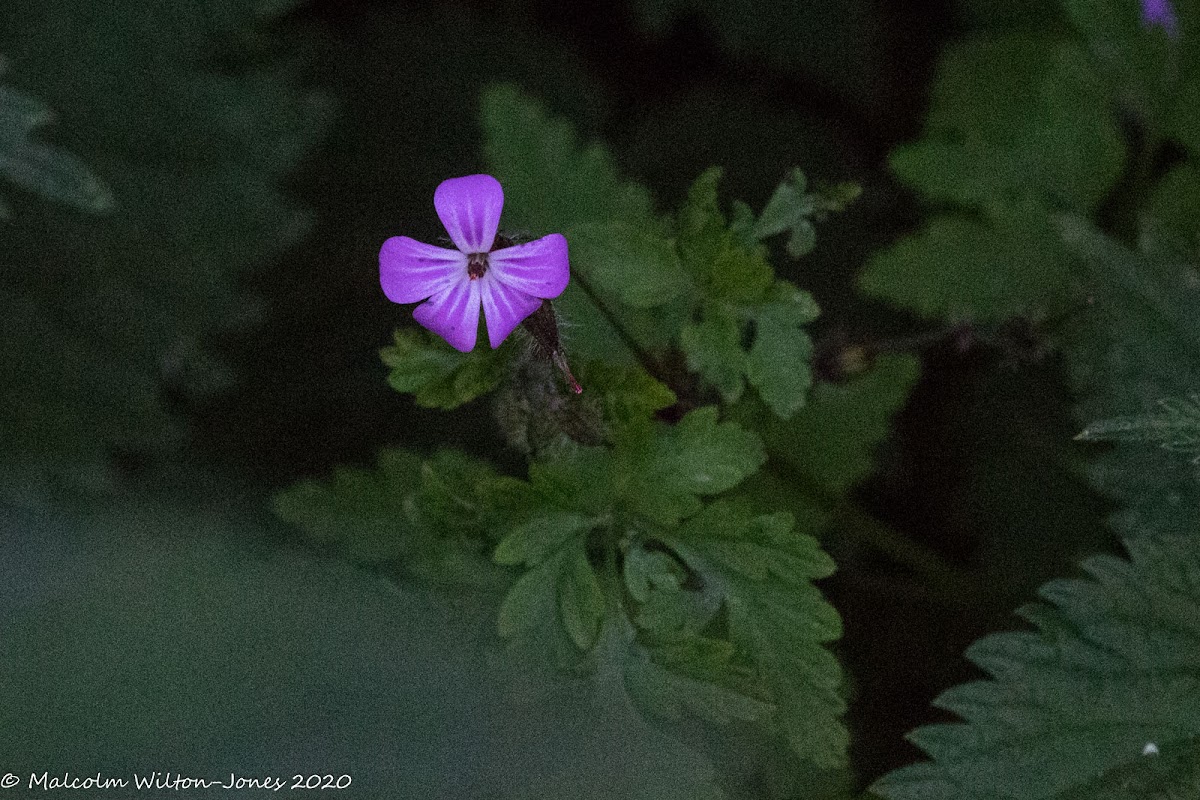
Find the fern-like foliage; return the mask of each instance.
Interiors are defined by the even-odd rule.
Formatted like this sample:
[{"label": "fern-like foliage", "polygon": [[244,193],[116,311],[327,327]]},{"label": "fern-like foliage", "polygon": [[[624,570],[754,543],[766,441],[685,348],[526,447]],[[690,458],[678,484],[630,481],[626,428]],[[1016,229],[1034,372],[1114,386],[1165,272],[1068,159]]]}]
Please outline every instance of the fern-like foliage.
[{"label": "fern-like foliage", "polygon": [[1194,536],[1129,541],[1129,559],[1101,555],[1083,563],[1087,578],[1054,581],[1041,588],[1042,601],[1020,611],[1036,631],[991,635],[972,646],[966,653],[990,678],[945,692],[934,704],[963,717],[965,724],[934,725],[918,729],[910,738],[934,760],[895,771],[875,784],[874,791],[894,800],[1029,800],[1049,798],[1184,798],[1200,793],[1200,539]]}]

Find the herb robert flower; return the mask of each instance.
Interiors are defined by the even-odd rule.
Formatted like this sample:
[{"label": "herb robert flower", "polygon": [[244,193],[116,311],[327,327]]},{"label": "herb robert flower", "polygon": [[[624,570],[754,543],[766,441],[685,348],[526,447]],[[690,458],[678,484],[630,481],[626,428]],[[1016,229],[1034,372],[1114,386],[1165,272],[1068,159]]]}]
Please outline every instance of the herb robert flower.
[{"label": "herb robert flower", "polygon": [[412,311],[417,322],[439,335],[460,352],[469,352],[475,347],[481,306],[485,317],[489,342],[494,350],[520,324],[542,306],[543,300],[558,297],[567,286],[569,275],[567,241],[561,234],[551,234],[528,243],[514,244],[496,234],[504,202],[503,188],[493,176],[481,174],[449,179],[438,185],[434,197],[435,209],[456,249],[432,246],[401,235],[387,239],[380,250],[380,283],[385,294],[393,303],[423,302]]}]

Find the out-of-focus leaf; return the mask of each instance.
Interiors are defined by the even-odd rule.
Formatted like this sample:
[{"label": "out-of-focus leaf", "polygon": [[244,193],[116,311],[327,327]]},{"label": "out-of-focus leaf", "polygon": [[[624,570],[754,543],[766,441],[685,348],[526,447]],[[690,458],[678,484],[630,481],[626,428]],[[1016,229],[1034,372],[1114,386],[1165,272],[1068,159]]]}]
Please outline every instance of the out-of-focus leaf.
[{"label": "out-of-focus leaf", "polygon": [[499,660],[486,619],[495,609],[465,600],[449,605],[422,592],[330,560],[282,552],[269,545],[271,534],[224,507],[182,510],[142,501],[69,518],[57,513],[0,514],[0,682],[11,695],[0,707],[0,744],[7,770],[25,776],[69,769],[72,778],[100,774],[127,779],[175,764],[186,775],[227,782],[232,769],[240,776],[276,776],[290,783],[298,753],[313,761],[301,770],[350,776],[353,797],[394,798],[398,788],[426,797],[575,798],[714,798],[716,774],[708,758],[644,722],[624,696],[583,680],[569,679],[515,653]]},{"label": "out-of-focus leaf", "polygon": [[941,61],[923,139],[897,150],[891,164],[901,178],[931,199],[975,208],[990,203],[1010,203],[1030,196],[1079,209],[1090,209],[1102,200],[1120,172],[1124,155],[1121,137],[1106,104],[1106,89],[1093,73],[1086,54],[1076,45],[1022,33],[1000,37],[973,39],[954,44]]},{"label": "out-of-focus leaf", "polygon": [[532,512],[532,505],[524,484],[499,476],[486,464],[452,451],[444,451],[425,461],[405,450],[384,450],[375,469],[339,468],[328,482],[305,480],[277,494],[273,502],[276,515],[300,528],[313,542],[335,546],[347,559],[364,564],[392,563],[401,565],[410,573],[439,584],[501,588],[510,578],[491,563],[490,552],[503,525],[510,525]]},{"label": "out-of-focus leaf", "polygon": [[1073,296],[1069,284],[1071,254],[1060,242],[1049,218],[1038,213],[1018,214],[1002,213],[990,223],[963,216],[937,216],[922,230],[873,256],[862,278],[862,287],[870,294],[886,298],[930,319],[1001,321],[1017,315],[1043,316],[1064,310]]},{"label": "out-of-focus leaf", "polygon": [[110,189],[77,158],[65,150],[30,138],[35,130],[53,118],[52,112],[43,105],[10,87],[0,85],[0,172],[15,184],[48,200],[66,204],[90,213],[105,213],[114,210],[115,201]]},{"label": "out-of-focus leaf", "polygon": [[310,219],[282,196],[278,182],[300,162],[328,118],[328,101],[301,86],[299,66],[266,55],[254,29],[264,23],[256,4],[230,0],[145,4],[131,0],[99,4],[68,0],[60,3],[14,2],[0,10],[14,82],[61,115],[55,142],[103,178],[120,205],[113,214],[94,219],[34,201],[19,204],[0,239],[0,259],[14,267],[4,271],[0,287],[6,362],[16,367],[0,381],[4,451],[0,464],[0,493],[33,503],[51,476],[97,488],[106,487],[111,452],[140,452],[168,446],[179,433],[162,404],[161,382],[173,368],[186,370],[192,387],[225,383],[223,371],[208,382],[175,355],[220,329],[248,323],[255,311],[235,283],[249,269],[300,240]]}]

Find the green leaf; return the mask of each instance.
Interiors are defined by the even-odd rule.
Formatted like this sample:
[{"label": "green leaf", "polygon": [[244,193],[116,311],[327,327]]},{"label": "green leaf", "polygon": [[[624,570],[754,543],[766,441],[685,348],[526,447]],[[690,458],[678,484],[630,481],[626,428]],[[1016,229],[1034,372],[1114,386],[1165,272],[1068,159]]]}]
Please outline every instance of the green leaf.
[{"label": "green leaf", "polygon": [[898,150],[891,165],[900,178],[936,201],[948,201],[969,207],[1020,202],[1029,196],[1081,209],[1094,208],[1107,194],[1120,173],[1124,157],[1122,139],[1108,108],[1108,92],[1091,70],[1089,57],[1076,45],[1022,33],[998,37],[969,40],[952,45],[940,63],[924,139]]},{"label": "green leaf", "polygon": [[760,240],[788,231],[787,252],[793,259],[799,259],[813,250],[816,242],[816,230],[813,221],[822,221],[830,211],[841,211],[861,194],[861,187],[855,184],[845,183],[821,189],[811,193],[807,192],[807,181],[803,172],[796,168],[784,182],[780,184],[764,209],[762,215],[751,227],[754,236]]},{"label": "green leaf", "polygon": [[646,713],[674,721],[689,715],[720,725],[736,721],[760,721],[774,712],[773,705],[754,695],[749,676],[732,664],[734,649],[728,642],[692,636],[683,643],[637,650],[628,660],[625,673],[626,685],[632,697]]},{"label": "green leaf", "polygon": [[380,350],[380,358],[390,369],[387,382],[399,392],[414,394],[417,404],[429,408],[452,409],[483,396],[496,388],[507,374],[512,347],[502,347],[498,349],[478,348],[466,354],[454,350],[439,337],[427,331],[397,329],[394,336],[394,344]]},{"label": "green leaf", "polygon": [[588,652],[595,644],[604,610],[604,597],[586,554],[587,538],[598,521],[550,512],[547,516],[520,527],[503,540],[494,557],[502,563],[526,562],[531,566],[510,589],[500,608],[497,627],[500,636],[508,639],[531,634],[543,645],[548,645],[556,660],[567,663],[580,652]]},{"label": "green leaf", "polygon": [[1071,299],[1068,280],[1072,256],[1062,245],[1047,215],[1032,209],[1019,213],[1001,212],[989,223],[971,217],[937,216],[922,230],[872,257],[861,279],[862,288],[870,294],[889,300],[930,319],[1000,321],[1019,315],[1043,316],[1066,309]]},{"label": "green leaf", "polygon": [[542,105],[509,84],[492,85],[483,95],[482,112],[486,156],[492,173],[506,186],[505,224],[539,233],[560,232],[567,238],[571,251],[574,279],[555,305],[571,325],[570,351],[590,360],[634,360],[609,318],[581,286],[584,280],[598,292],[622,325],[644,345],[657,346],[668,342],[681,309],[639,310],[669,302],[684,286],[666,221],[656,215],[647,189],[622,180],[610,155],[599,145],[583,145],[568,122],[550,115]]},{"label": "green leaf", "polygon": [[1160,411],[1152,415],[1120,417],[1091,423],[1075,438],[1086,441],[1108,441],[1130,443],[1155,444],[1166,450],[1194,455],[1200,452],[1200,396],[1194,395],[1187,399],[1166,399],[1159,402]]},{"label": "green leaf", "polygon": [[563,512],[540,514],[527,523],[515,527],[502,539],[493,556],[497,563],[508,565],[525,564],[533,567],[545,560],[569,541],[577,539],[596,527],[597,520]]},{"label": "green leaf", "polygon": [[685,325],[680,335],[680,343],[686,356],[688,369],[701,375],[718,390],[726,401],[735,401],[742,393],[744,386],[744,375],[747,365],[747,353],[742,347],[742,327],[738,318],[721,305],[709,303],[704,306],[699,320]]},{"label": "green leaf", "polygon": [[117,206],[111,190],[76,157],[63,149],[31,139],[31,133],[53,118],[53,113],[37,101],[10,87],[0,85],[0,172],[15,184],[48,200],[66,204],[90,213],[109,213]]},{"label": "green leaf", "polygon": [[758,433],[766,445],[772,465],[780,465],[752,476],[739,492],[764,509],[786,508],[797,517],[801,531],[815,532],[826,523],[836,504],[874,469],[876,448],[890,435],[893,416],[903,407],[920,373],[919,361],[909,355],[891,355],[878,358],[872,369],[842,384],[817,383],[806,406],[788,421],[766,415],[755,402],[743,402],[734,409],[733,418]]},{"label": "green leaf", "polygon": [[444,450],[426,462],[404,450],[383,450],[374,469],[339,467],[328,482],[305,480],[277,494],[272,502],[277,516],[296,526],[315,543],[335,547],[346,559],[363,564],[400,563],[408,572],[437,583],[498,587],[506,582],[504,573],[493,566],[488,556],[496,530],[530,513],[529,496],[521,484],[497,475],[489,466],[459,453]]},{"label": "green leaf", "polygon": [[604,612],[604,598],[595,574],[583,550],[577,550],[569,560],[566,568],[560,577],[558,590],[559,608],[563,625],[575,646],[582,651],[590,650],[598,637]]},{"label": "green leaf", "polygon": [[510,225],[527,226],[536,231],[566,231],[581,223],[621,222],[653,229],[655,217],[649,193],[643,188],[622,179],[611,156],[599,145],[583,146],[567,121],[549,115],[542,105],[510,84],[497,84],[487,89],[481,98],[486,156],[495,175],[505,186],[505,213]]},{"label": "green leaf", "polygon": [[754,664],[754,673],[764,690],[766,699],[775,706],[774,721],[797,755],[827,769],[845,763],[848,734],[840,718],[846,705],[840,691],[841,671],[836,659],[822,645],[841,637],[841,619],[811,582],[833,572],[833,563],[813,538],[795,533],[791,518],[785,514],[751,517],[724,503],[715,503],[662,539],[702,576],[716,581],[728,619],[731,643]]},{"label": "green leaf", "polygon": [[754,226],[754,234],[757,238],[764,239],[792,229],[798,222],[812,213],[814,207],[810,197],[806,195],[807,180],[802,170],[794,169],[785,181],[778,186]]},{"label": "green leaf", "polygon": [[583,222],[570,228],[570,248],[572,263],[580,265],[597,287],[617,298],[626,305],[638,308],[649,308],[667,303],[687,289],[686,279],[673,241],[662,237],[659,233],[622,221]]},{"label": "green leaf", "polygon": [[1194,252],[1200,252],[1200,169],[1194,163],[1185,163],[1173,169],[1159,182],[1150,201],[1148,213],[1169,230],[1186,241]]},{"label": "green leaf", "polygon": [[[1163,399],[1190,397],[1200,385],[1200,298],[1197,265],[1154,253],[1135,253],[1093,229],[1086,221],[1071,216],[1061,222],[1064,239],[1079,255],[1091,304],[1064,333],[1074,380],[1080,395],[1076,416],[1086,424],[1113,417],[1157,416]],[[1116,499],[1121,507],[1113,521],[1117,530],[1126,537],[1194,532],[1200,517],[1200,486],[1195,467],[1176,455],[1154,448],[1121,446],[1098,458],[1090,472],[1094,485]]]},{"label": "green leaf", "polygon": [[934,761],[900,769],[878,781],[872,790],[892,800],[964,800],[997,798],[1170,797],[1155,791],[1156,785],[1195,788],[1197,739],[1200,735],[1200,595],[1200,553],[1193,530],[1189,536],[1128,542],[1130,560],[1101,555],[1083,563],[1088,579],[1051,581],[1040,591],[1045,602],[1021,610],[1037,631],[991,635],[971,646],[966,655],[992,679],[959,686],[941,695],[934,704],[962,717],[965,723],[920,728],[911,737]]},{"label": "green leaf", "polygon": [[603,362],[588,362],[580,371],[579,376],[582,384],[588,387],[588,391],[597,391],[601,394],[606,418],[618,425],[624,425],[649,418],[653,413],[673,405],[677,399],[674,393],[664,384],[652,377],[640,366],[616,366]]},{"label": "green leaf", "polygon": [[745,368],[746,376],[764,401],[779,418],[788,419],[805,404],[812,381],[811,361],[813,346],[808,334],[799,326],[811,321],[816,315],[816,308],[807,294],[780,282],[779,298],[755,308],[755,337]]},{"label": "green leaf", "polygon": [[699,497],[717,494],[732,488],[761,467],[766,457],[759,438],[733,422],[718,422],[717,407],[705,407],[688,413],[677,425],[660,431],[649,446],[652,451],[637,454],[643,459],[634,472],[627,496],[634,508],[652,519],[668,523],[696,512],[700,507]]},{"label": "green leaf", "polygon": [[686,202],[680,211],[678,225],[679,253],[684,266],[706,296],[713,299],[735,303],[752,303],[759,300],[773,280],[773,272],[766,258],[766,250],[750,236],[742,235],[728,225],[718,205],[717,187],[723,172],[718,168],[711,168],[703,173],[692,185]]}]

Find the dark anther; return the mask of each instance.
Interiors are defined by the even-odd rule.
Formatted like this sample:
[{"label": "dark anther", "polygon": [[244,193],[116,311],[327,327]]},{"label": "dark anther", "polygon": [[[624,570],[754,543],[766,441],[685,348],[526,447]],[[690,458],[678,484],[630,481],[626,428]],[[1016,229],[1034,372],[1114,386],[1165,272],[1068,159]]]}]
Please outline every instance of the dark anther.
[{"label": "dark anther", "polygon": [[486,273],[488,266],[488,258],[486,253],[475,253],[468,256],[467,268],[470,279],[475,280],[480,278]]}]

